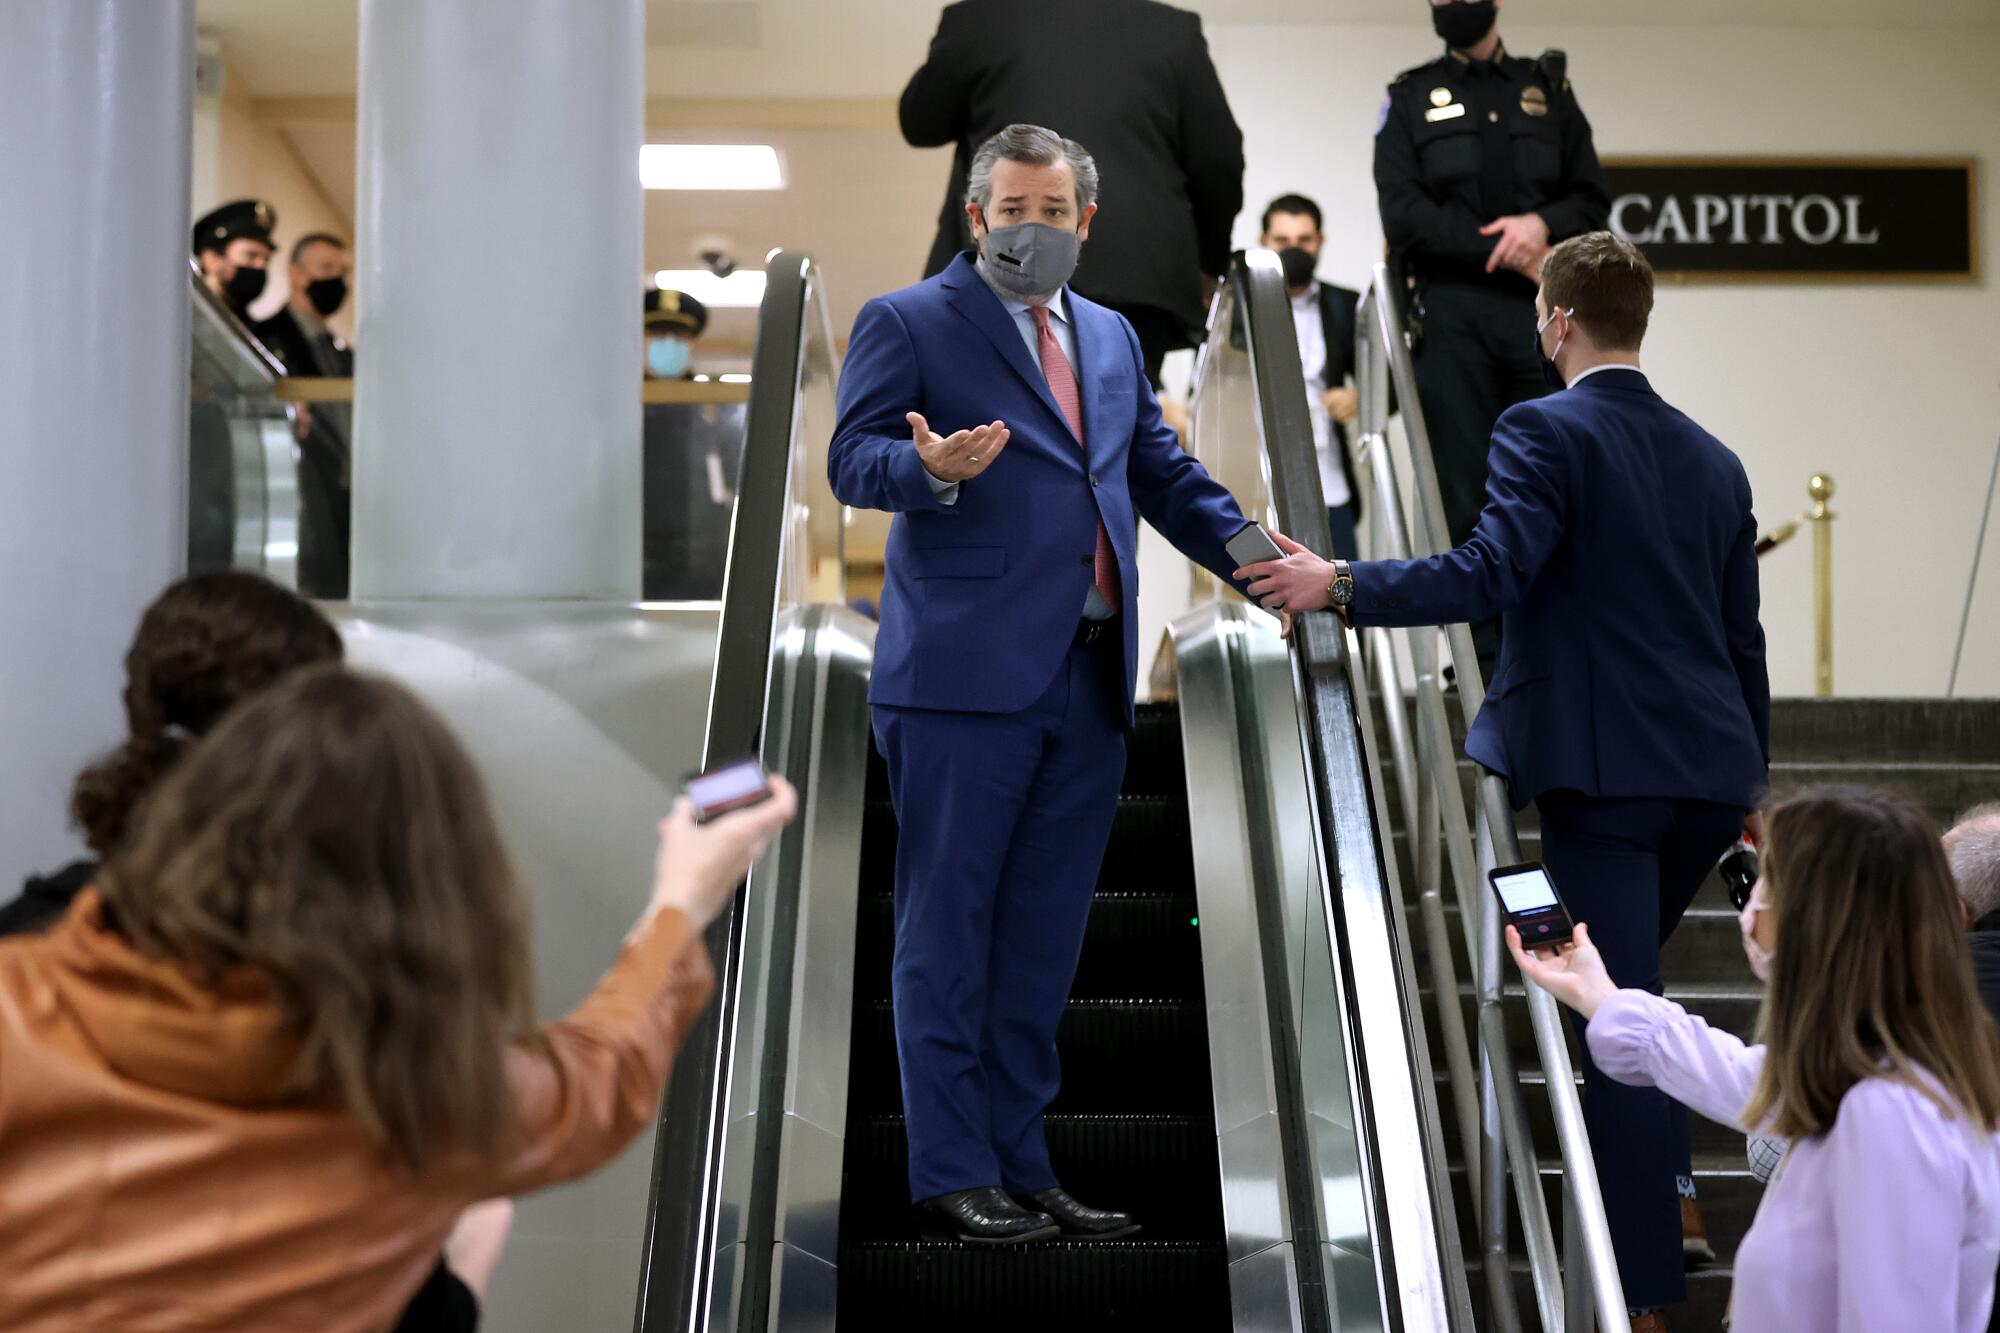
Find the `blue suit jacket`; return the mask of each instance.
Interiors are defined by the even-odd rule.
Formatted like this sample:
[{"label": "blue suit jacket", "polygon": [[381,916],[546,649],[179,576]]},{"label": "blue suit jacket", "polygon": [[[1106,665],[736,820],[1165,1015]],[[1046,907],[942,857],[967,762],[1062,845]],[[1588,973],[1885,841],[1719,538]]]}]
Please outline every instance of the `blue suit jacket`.
[{"label": "blue suit jacket", "polygon": [[[1235,567],[1223,544],[1246,522],[1234,500],[1181,445],[1160,415],[1131,326],[1123,317],[1068,290],[1087,449],[1074,439],[1016,325],[964,254],[946,271],[915,286],[870,301],[856,318],[839,383],[839,418],[828,455],[832,492],[845,505],[894,512],[869,699],[888,706],[1009,713],[1029,706],[1048,688],[1072,643],[1092,578],[1097,524],[1101,517],[1120,565],[1127,718],[1138,660],[1136,518],[1143,517],[1191,558],[1227,579]],[[933,492],[904,417],[920,411],[939,435],[1001,419],[1012,431],[1004,452],[947,507]]]},{"label": "blue suit jacket", "polygon": [[1421,560],[1355,563],[1354,620],[1359,625],[1432,625],[1506,616],[1500,661],[1466,745],[1470,756],[1509,779],[1517,806],[1554,788],[1603,797],[1697,798],[1750,807],[1767,780],[1769,704],[1750,490],[1742,464],[1730,450],[1660,398],[1637,371],[1608,369],[1561,393],[1513,406],[1498,419],[1492,440],[1486,505],[1469,540],[1454,551]]}]

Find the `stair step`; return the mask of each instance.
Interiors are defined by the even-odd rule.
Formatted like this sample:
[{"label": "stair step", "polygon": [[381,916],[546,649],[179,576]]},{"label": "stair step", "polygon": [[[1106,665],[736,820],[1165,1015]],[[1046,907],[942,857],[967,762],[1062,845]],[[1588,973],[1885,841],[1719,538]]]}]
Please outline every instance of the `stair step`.
[{"label": "stair step", "polygon": [[[1728,1264],[1741,1237],[1748,1229],[1763,1195],[1763,1184],[1750,1175],[1740,1150],[1732,1161],[1724,1157],[1696,1155],[1694,1166],[1697,1196],[1711,1241],[1720,1262]],[[1452,1184],[1463,1244],[1468,1254],[1478,1252],[1471,1195],[1462,1163],[1451,1166]],[[1545,1203],[1559,1238],[1561,1233],[1563,1174],[1560,1163],[1552,1156],[1539,1159]],[[1518,1224],[1512,1226],[1512,1240],[1517,1250],[1522,1244]],[[1513,1205],[1510,1183],[1510,1216]]]},{"label": "stair step", "polygon": [[1858,756],[1989,763],[2000,753],[2000,699],[1782,698],[1772,700],[1772,739],[1774,756],[1789,761],[1852,761]]},{"label": "stair step", "polygon": [[[1661,952],[1661,968],[1671,996],[1677,987],[1733,988],[1751,986],[1751,977],[1741,948],[1738,916],[1718,882],[1707,885],[1697,899],[1701,905],[1688,910]],[[1459,909],[1449,900],[1444,910],[1447,933],[1452,943],[1454,963],[1462,983],[1468,980]],[[1419,977],[1428,977],[1428,938],[1423,930],[1415,901],[1406,904],[1406,915],[1416,939],[1416,965]],[[1503,964],[1512,975],[1511,959]]]},{"label": "stair step", "polygon": [[[1200,1240],[1221,1207],[1215,1126],[1208,1116],[1139,1114],[1135,1115],[1050,1115],[1044,1122],[1052,1163],[1065,1188],[1087,1204],[1131,1212],[1151,1239]],[[856,1137],[848,1151],[843,1200],[851,1219],[872,1239],[915,1241],[919,1238],[907,1190],[907,1131],[902,1115],[870,1116],[849,1129]]]},{"label": "stair step", "polygon": [[1832,783],[1861,785],[1893,791],[1920,806],[1941,826],[1948,825],[1958,814],[1973,805],[1991,799],[2000,786],[2000,763],[1990,763],[2000,746],[1983,756],[1988,762],[1808,762],[1776,761],[1770,771],[1772,795],[1778,799],[1806,788]]},{"label": "stair step", "polygon": [[[1722,1333],[1733,1280],[1732,1271],[1726,1265],[1713,1265],[1686,1274],[1686,1302],[1668,1308],[1666,1313],[1673,1333]],[[1511,1264],[1517,1306],[1525,1328],[1536,1328],[1537,1324],[1532,1275],[1524,1259],[1516,1257]],[[1483,1289],[1475,1256],[1470,1268],[1475,1311],[1484,1311]],[[1481,1327],[1493,1326],[1482,1321]]]},{"label": "stair step", "polygon": [[[1063,1072],[1062,1087],[1050,1109],[1062,1113],[1135,1113],[1196,1115],[1212,1113],[1204,1007],[1199,999],[1072,999],[1068,1004],[1056,1039]],[[901,1109],[900,1080],[890,1002],[876,1000],[857,1004],[851,1072],[851,1116],[893,1113]]]},{"label": "stair step", "polygon": [[853,1330],[921,1329],[1017,1330],[1023,1327],[1131,1329],[1227,1330],[1230,1326],[1226,1251],[1222,1240],[1199,1242],[1150,1238],[1144,1233],[1126,1240],[1089,1242],[1060,1240],[1017,1246],[974,1246],[953,1242],[868,1241],[840,1247],[839,1326]]},{"label": "stair step", "polygon": [[[1099,889],[1091,906],[1072,998],[1101,999],[1143,993],[1182,998],[1201,993],[1201,963],[1197,903],[1192,893],[1150,892],[1127,889]],[[888,999],[891,993],[894,911],[892,894],[884,890],[862,896],[855,959],[857,995],[870,1000]]]},{"label": "stair step", "polygon": [[[1690,1111],[1689,1118],[1691,1152],[1698,1164],[1711,1163],[1717,1170],[1747,1168],[1746,1138],[1743,1132]],[[1553,1115],[1541,1069],[1524,1065],[1518,1069],[1531,1136],[1539,1162],[1552,1163],[1559,1161]],[[1448,1160],[1454,1163],[1461,1161],[1460,1141],[1444,1070],[1434,1070],[1437,1102],[1443,1119],[1444,1137]]]}]

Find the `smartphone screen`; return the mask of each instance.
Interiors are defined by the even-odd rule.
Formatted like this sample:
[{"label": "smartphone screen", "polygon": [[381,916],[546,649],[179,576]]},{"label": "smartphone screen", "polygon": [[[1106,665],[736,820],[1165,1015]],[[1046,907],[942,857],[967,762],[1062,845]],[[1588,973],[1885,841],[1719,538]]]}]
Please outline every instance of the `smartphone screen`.
[{"label": "smartphone screen", "polygon": [[1256,563],[1283,559],[1283,553],[1260,525],[1251,521],[1225,542],[1225,551],[1240,568]]},{"label": "smartphone screen", "polygon": [[700,822],[730,811],[759,803],[771,795],[767,773],[759,760],[751,758],[731,763],[687,779],[684,790],[695,807],[695,818]]},{"label": "smartphone screen", "polygon": [[1489,876],[1510,923],[1518,930],[1524,947],[1534,949],[1567,942],[1572,936],[1572,923],[1544,866],[1538,862],[1494,869]]}]

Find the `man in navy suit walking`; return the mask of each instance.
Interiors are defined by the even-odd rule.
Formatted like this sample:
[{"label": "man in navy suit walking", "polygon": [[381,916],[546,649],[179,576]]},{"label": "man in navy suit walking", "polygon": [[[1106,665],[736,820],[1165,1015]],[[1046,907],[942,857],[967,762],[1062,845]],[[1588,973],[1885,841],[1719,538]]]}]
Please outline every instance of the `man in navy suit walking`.
[{"label": "man in navy suit walking", "polygon": [[[1566,390],[1508,408],[1494,428],[1485,507],[1469,540],[1450,552],[1414,561],[1328,562],[1279,537],[1287,558],[1240,571],[1266,607],[1296,613],[1334,606],[1355,626],[1421,626],[1506,617],[1499,664],[1466,746],[1469,756],[1508,779],[1516,807],[1537,804],[1546,862],[1575,919],[1587,922],[1618,985],[1661,990],[1659,952],[1722,851],[1733,841],[1767,782],[1769,706],[1749,482],[1735,454],[1655,394],[1637,358],[1653,302],[1653,271],[1636,247],[1602,230],[1565,241],[1546,257],[1537,298],[1537,351]],[[1693,1197],[1685,1111],[1656,1090],[1626,1087],[1601,1077],[1585,1053],[1586,1114],[1628,1303],[1643,1314],[1684,1299],[1682,1201]]]},{"label": "man in navy suit walking", "polygon": [[1187,555],[1226,579],[1233,566],[1224,545],[1247,520],[1163,422],[1131,324],[1066,287],[1097,206],[1098,170],[1085,148],[1039,126],[1013,125],[988,139],[971,161],[966,208],[977,248],[921,284],[870,301],[858,315],[844,363],[828,472],[842,504],[894,512],[869,700],[900,826],[895,885],[894,1011],[910,1151],[910,1187],[929,1232],[982,1243],[1013,1242],[1056,1235],[1117,1236],[1138,1229],[1130,1215],[1083,1206],[1059,1187],[1044,1144],[1043,1113],[1061,1083],[1055,1043],[1118,797],[1137,666],[1136,518],[1143,517]]}]

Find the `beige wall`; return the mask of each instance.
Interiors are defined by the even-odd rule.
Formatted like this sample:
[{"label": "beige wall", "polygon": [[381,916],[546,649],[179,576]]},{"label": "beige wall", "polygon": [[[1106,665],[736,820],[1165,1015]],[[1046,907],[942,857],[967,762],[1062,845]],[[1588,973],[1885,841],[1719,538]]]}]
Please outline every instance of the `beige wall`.
[{"label": "beige wall", "polygon": [[[1822,468],[1836,476],[1836,687],[1841,694],[1943,694],[2000,419],[2000,262],[1994,226],[2000,181],[2000,31],[1570,28],[1560,32],[1508,24],[1508,44],[1521,54],[1561,45],[1603,153],[1953,154],[1981,158],[1982,283],[1977,285],[1722,285],[1663,288],[1645,355],[1659,389],[1743,455],[1766,527],[1805,508],[1807,476]],[[1359,288],[1382,247],[1371,174],[1373,124],[1387,77],[1428,58],[1436,44],[1425,27],[1214,24],[1208,28],[1219,69],[1248,143],[1247,205],[1236,238],[1250,244],[1263,202],[1288,189],[1315,195],[1327,211],[1328,276]],[[1811,692],[1810,550],[1803,537],[1763,561],[1765,616],[1774,689],[1791,695]],[[1959,693],[2000,694],[2000,550],[1989,540]]]},{"label": "beige wall", "polygon": [[[289,297],[285,259],[294,240],[314,232],[326,232],[351,240],[352,225],[300,159],[283,130],[260,119],[246,82],[232,71],[226,71],[221,96],[207,101],[197,111],[193,215],[197,217],[226,201],[250,196],[270,202],[278,217],[276,237],[279,249],[265,294],[252,309],[261,318],[281,307]],[[351,336],[354,305],[352,299],[331,321],[345,336]]]}]

